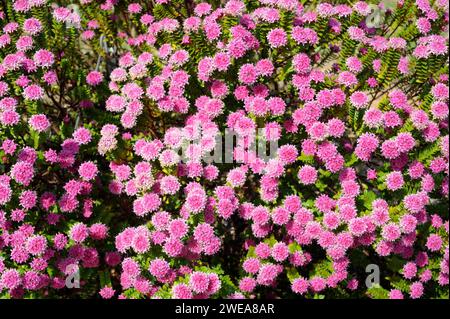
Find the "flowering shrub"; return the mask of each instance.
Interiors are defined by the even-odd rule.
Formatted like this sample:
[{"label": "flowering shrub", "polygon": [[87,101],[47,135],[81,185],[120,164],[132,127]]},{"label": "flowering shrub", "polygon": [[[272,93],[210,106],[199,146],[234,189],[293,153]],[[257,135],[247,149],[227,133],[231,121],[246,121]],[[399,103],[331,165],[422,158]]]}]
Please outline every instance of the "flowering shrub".
[{"label": "flowering shrub", "polygon": [[[448,119],[448,4],[446,0],[352,1],[238,0],[201,2],[190,0],[123,1],[113,0],[50,1],[42,0],[7,0],[0,4],[0,297],[13,298],[295,298],[448,298],[449,273],[448,170],[449,150]],[[229,161],[207,155],[221,153],[221,136],[231,131],[236,138]],[[255,151],[254,144],[279,146],[268,156]],[[368,281],[368,265],[378,270],[380,280]]]}]

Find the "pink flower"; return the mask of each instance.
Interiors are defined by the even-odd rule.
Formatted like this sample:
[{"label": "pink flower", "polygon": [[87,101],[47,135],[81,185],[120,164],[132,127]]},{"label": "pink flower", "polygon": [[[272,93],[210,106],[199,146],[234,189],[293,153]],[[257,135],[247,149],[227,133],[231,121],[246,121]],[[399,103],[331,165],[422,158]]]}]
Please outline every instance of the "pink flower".
[{"label": "pink flower", "polygon": [[424,289],[423,284],[419,282],[414,282],[416,283],[412,283],[410,287],[410,296],[412,299],[416,299],[421,297],[423,295]]},{"label": "pink flower", "polygon": [[441,120],[448,118],[449,113],[449,109],[447,104],[443,102],[439,101],[435,101],[431,106],[431,111],[434,118]]},{"label": "pink flower", "polygon": [[115,112],[119,112],[123,111],[126,106],[126,100],[122,96],[116,95],[112,95],[107,99],[106,104],[106,108],[108,111]]},{"label": "pink flower", "polygon": [[0,113],[0,123],[6,126],[12,126],[18,124],[19,122],[20,117],[18,113],[14,111],[5,111],[2,113]]},{"label": "pink flower", "polygon": [[54,54],[49,51],[44,49],[40,49],[34,54],[33,59],[36,65],[36,66],[43,67],[50,67],[54,62]]},{"label": "pink flower", "polygon": [[379,142],[378,138],[372,133],[364,133],[359,137],[356,148],[355,149],[355,155],[360,159],[364,161],[368,161],[370,158],[373,152],[377,149]]},{"label": "pink flower", "polygon": [[281,268],[276,265],[272,264],[264,264],[260,269],[258,273],[257,280],[258,284],[266,286],[270,286],[279,274]]},{"label": "pink flower", "polygon": [[383,114],[383,121],[385,126],[389,128],[391,128],[399,126],[403,123],[399,115],[394,111],[388,111]]},{"label": "pink flower", "polygon": [[57,83],[58,78],[56,73],[53,71],[47,71],[43,76],[43,80],[49,85],[53,85]]},{"label": "pink flower", "polygon": [[192,290],[197,293],[204,293],[208,290],[209,284],[209,278],[207,274],[202,272],[195,272],[191,274],[189,281],[189,285]]},{"label": "pink flower", "polygon": [[107,237],[108,233],[108,228],[106,225],[99,223],[98,223],[91,225],[89,228],[89,236],[94,239],[97,240],[105,239]]},{"label": "pink flower", "polygon": [[417,272],[417,268],[414,262],[409,262],[405,264],[403,268],[403,276],[407,279],[411,279],[415,277]]},{"label": "pink flower", "polygon": [[104,299],[109,299],[113,297],[115,293],[115,290],[108,286],[104,286],[99,292],[100,296]]},{"label": "pink flower", "polygon": [[449,97],[449,87],[446,85],[442,83],[439,83],[432,87],[432,88],[431,92],[436,99],[441,100],[447,100]]},{"label": "pink flower", "polygon": [[79,243],[84,242],[87,238],[89,234],[89,232],[88,228],[85,224],[81,223],[76,223],[78,224],[73,225],[70,230],[70,238],[76,242]]},{"label": "pink flower", "polygon": [[430,234],[427,240],[426,245],[426,246],[430,251],[435,252],[440,250],[443,242],[441,237],[439,235],[435,234]]},{"label": "pink flower", "polygon": [[256,254],[259,258],[264,259],[268,258],[270,256],[271,252],[270,246],[264,243],[259,243],[255,248],[255,252]]},{"label": "pink flower", "polygon": [[[270,111],[275,116],[284,114],[286,108],[286,104],[283,99],[282,99],[278,97],[270,97],[267,102],[267,105]],[[257,64],[257,68],[258,66],[258,65],[259,61]],[[267,74],[267,71],[264,72]],[[260,63],[262,61],[261,59]]]},{"label": "pink flower", "polygon": [[306,293],[307,292],[310,285],[308,280],[307,280],[303,278],[296,278],[292,283],[291,287],[292,291],[296,293],[301,295]]},{"label": "pink flower", "polygon": [[298,155],[298,152],[295,146],[287,144],[282,146],[278,149],[278,156],[281,162],[285,165],[294,163],[297,159]]},{"label": "pink flower", "polygon": [[98,172],[97,166],[93,163],[94,162],[89,161],[81,164],[78,170],[79,174],[80,174],[81,178],[88,181],[94,179]]},{"label": "pink flower", "polygon": [[38,19],[34,18],[29,18],[24,21],[23,26],[24,31],[29,34],[32,35],[38,34],[42,29],[42,25],[40,21]]},{"label": "pink flower", "polygon": [[192,299],[192,291],[190,287],[188,285],[184,284],[180,283],[182,284],[177,284],[173,286],[172,291],[173,297],[177,299]]},{"label": "pink flower", "polygon": [[179,183],[177,178],[173,176],[166,176],[161,179],[160,183],[163,194],[169,194],[173,195],[176,194],[180,187],[180,183]]},{"label": "pink flower", "polygon": [[82,128],[78,128],[73,134],[73,137],[76,142],[81,145],[83,145],[89,143],[91,140],[91,135],[89,130],[85,128],[81,127]]},{"label": "pink flower", "polygon": [[[358,297],[367,294],[358,273],[358,252],[382,264],[397,256],[404,261],[398,269],[385,269],[386,287],[400,275],[408,285],[391,284],[384,293],[391,299],[435,297],[449,284],[448,216],[444,212],[449,192],[448,75],[425,65],[447,59],[448,49],[444,23],[448,21],[448,3],[443,0],[418,0],[406,3],[418,11],[399,25],[382,23],[377,29],[363,23],[372,12],[368,0],[345,4],[340,1],[321,1],[312,9],[295,0],[231,1],[190,1],[184,14],[162,16],[160,11],[170,6],[169,0],[156,0],[154,8],[141,1],[81,0],[79,9],[55,5],[43,0],[12,0],[10,10],[1,10],[0,117],[0,290],[9,298],[71,295],[65,288],[65,277],[82,269],[80,294],[108,299],[117,298],[240,298],[336,295]],[[112,51],[96,42],[106,34],[122,47],[112,68],[108,60],[95,67],[97,51]],[[95,8],[114,24],[128,27],[111,30],[111,25],[83,13]],[[398,8],[378,7],[395,18],[405,10],[405,0],[398,0]],[[83,276],[97,271],[114,274],[95,283],[98,276]],[[398,36],[406,24],[419,36]],[[274,154],[264,154],[264,146],[279,144]],[[219,164],[218,156],[224,140],[226,161]],[[77,61],[78,52],[94,54],[83,61]],[[227,128],[232,139],[218,140]],[[51,26],[65,30],[58,33],[47,32]],[[36,13],[50,11],[49,20]],[[225,259],[228,267],[218,267]],[[213,150],[215,163],[209,162]]]},{"label": "pink flower", "polygon": [[319,122],[317,121],[312,124],[307,130],[310,137],[312,139],[316,141],[319,140],[319,141],[324,139],[328,136],[329,132],[329,130],[328,126],[324,123]]},{"label": "pink flower", "polygon": [[426,129],[429,123],[429,119],[428,115],[425,111],[421,110],[415,110],[411,112],[410,117],[413,124],[416,129],[421,130]]},{"label": "pink flower", "polygon": [[28,238],[27,242],[26,243],[26,248],[29,253],[33,255],[39,255],[43,253],[47,247],[47,241],[44,236],[38,235],[40,236],[35,236]]},{"label": "pink flower", "polygon": [[188,227],[186,223],[183,219],[174,219],[169,223],[168,228],[171,238],[175,238],[179,239],[183,237],[187,234],[189,228]]},{"label": "pink flower", "polygon": [[249,293],[253,291],[256,286],[256,280],[250,277],[245,277],[241,279],[239,283],[239,288],[241,291]]},{"label": "pink flower", "polygon": [[270,59],[262,59],[257,62],[255,66],[257,71],[258,75],[265,76],[269,76],[273,73],[274,69],[274,68],[273,64]]},{"label": "pink flower", "polygon": [[131,14],[136,14],[141,12],[142,8],[142,6],[138,3],[132,3],[128,5],[128,12],[133,13]]},{"label": "pink flower", "polygon": [[[338,77],[338,82],[348,87],[349,87],[358,83],[358,81],[356,77],[353,73],[346,71],[342,72],[341,72]],[[357,103],[359,100],[359,95],[357,95],[356,97]],[[363,99],[362,97],[361,100]]]},{"label": "pink flower", "polygon": [[276,48],[286,45],[287,41],[287,37],[285,32],[283,29],[277,28],[276,29],[272,29],[267,35],[267,39],[271,47]]},{"label": "pink flower", "polygon": [[258,259],[254,258],[250,258],[246,260],[245,260],[243,264],[243,268],[246,272],[251,274],[255,274],[259,271],[260,267],[260,263]]},{"label": "pink flower", "polygon": [[390,139],[392,140],[386,140],[381,146],[381,151],[383,156],[388,159],[394,159],[398,157],[399,155],[399,149],[397,143],[397,142],[398,141]]},{"label": "pink flower", "polygon": [[397,289],[394,289],[389,292],[389,299],[403,299],[403,295],[401,291]]},{"label": "pink flower", "polygon": [[206,196],[201,192],[192,192],[187,196],[186,201],[186,207],[190,212],[197,213],[203,210],[206,204]]},{"label": "pink flower", "polygon": [[10,187],[8,182],[4,181],[6,182],[0,182],[0,205],[4,205],[10,201],[12,195],[12,191]]},{"label": "pink flower", "polygon": [[256,81],[257,75],[257,71],[255,67],[251,64],[245,64],[240,68],[238,76],[239,80],[239,81],[245,84],[252,84]]},{"label": "pink flower", "polygon": [[391,172],[386,176],[386,180],[387,188],[390,190],[394,191],[400,189],[404,184],[403,175],[399,172]]},{"label": "pink flower", "polygon": [[350,57],[346,59],[346,64],[348,68],[351,72],[357,73],[361,72],[361,71],[363,67],[362,62],[356,57]]},{"label": "pink flower", "polygon": [[403,216],[402,217],[400,221],[400,225],[404,233],[409,233],[413,232],[416,228],[417,224],[417,220],[413,215],[407,214]]},{"label": "pink flower", "polygon": [[44,96],[44,92],[42,88],[38,85],[34,84],[27,86],[24,90],[23,94],[25,98],[25,99],[34,101],[35,100],[40,100]]},{"label": "pink flower", "polygon": [[385,225],[382,230],[382,237],[387,240],[390,241],[394,241],[396,240],[400,237],[401,233],[399,228],[396,224],[392,223],[388,223],[390,224]]},{"label": "pink flower", "polygon": [[398,134],[395,140],[400,152],[407,152],[413,149],[415,145],[416,142],[414,138],[411,134],[412,133],[401,133],[399,134]]},{"label": "pink flower", "polygon": [[239,187],[243,185],[245,183],[246,179],[246,172],[244,169],[240,168],[236,168],[231,170],[230,170],[229,174],[228,172],[227,181],[234,187]]},{"label": "pink flower", "polygon": [[0,280],[0,284],[1,286],[11,290],[19,286],[21,282],[21,277],[17,270],[13,269],[8,269],[1,274]]},{"label": "pink flower", "polygon": [[305,184],[306,185],[314,184],[316,182],[318,175],[317,177],[317,172],[315,168],[309,165],[304,165],[306,166],[301,167],[298,173],[298,177],[301,183]]},{"label": "pink flower", "polygon": [[209,14],[212,8],[211,5],[205,2],[204,2],[197,4],[195,7],[194,12],[197,16],[201,16]]},{"label": "pink flower", "polygon": [[159,280],[163,279],[169,272],[170,270],[170,265],[165,260],[158,258],[159,259],[155,259],[150,262],[149,272]]},{"label": "pink flower", "polygon": [[309,57],[305,54],[303,53],[301,53],[294,56],[292,61],[295,71],[299,73],[308,73],[310,69],[311,65],[310,66],[311,61]]},{"label": "pink flower", "polygon": [[50,126],[50,123],[46,116],[43,114],[37,114],[39,115],[34,115],[29,119],[29,123],[30,125],[35,131],[40,132],[46,131]]},{"label": "pink flower", "polygon": [[361,218],[354,218],[350,220],[349,225],[349,231],[355,236],[360,236],[364,234],[367,230],[367,225],[365,221]]},{"label": "pink flower", "polygon": [[309,281],[311,288],[314,292],[319,292],[326,288],[326,283],[325,279],[319,277],[315,277],[309,280]]},{"label": "pink flower", "polygon": [[103,80],[103,74],[97,71],[92,71],[87,75],[86,80],[86,81],[89,85],[93,86],[96,86],[102,82]]},{"label": "pink flower", "polygon": [[230,58],[228,54],[219,52],[219,53],[216,54],[214,58],[214,62],[215,68],[216,68],[220,71],[226,71],[228,68],[230,64]]},{"label": "pink flower", "polygon": [[309,44],[313,45],[317,43],[318,39],[318,37],[317,33],[313,30],[309,28],[304,28],[297,26],[296,26],[292,28],[291,35],[294,40],[299,44]]},{"label": "pink flower", "polygon": [[359,109],[367,107],[369,101],[368,96],[363,92],[357,91],[350,96],[350,101],[355,107]]},{"label": "pink flower", "polygon": [[272,213],[272,219],[274,224],[279,225],[284,225],[289,221],[290,217],[290,212],[286,209],[282,207],[277,207],[279,208],[275,208]]},{"label": "pink flower", "polygon": [[20,196],[19,200],[21,207],[22,207],[26,210],[33,208],[35,206],[37,198],[36,192],[28,190],[29,191],[24,191]]},{"label": "pink flower", "polygon": [[273,259],[279,262],[281,262],[285,260],[289,255],[289,250],[286,244],[285,244],[281,242],[280,243],[276,243],[272,248],[272,255]]},{"label": "pink flower", "polygon": [[429,202],[429,198],[426,194],[422,193],[418,193],[414,194],[410,194],[405,196],[403,200],[403,202],[407,210],[411,212],[416,213],[420,212],[428,203]]},{"label": "pink flower", "polygon": [[435,174],[437,174],[444,171],[448,171],[448,164],[444,158],[439,157],[434,159],[430,162],[430,170]]},{"label": "pink flower", "polygon": [[33,165],[27,162],[21,161],[20,161],[13,165],[13,166],[10,173],[12,178],[17,182],[24,185],[24,186],[28,186],[33,178],[34,174],[34,170]]}]

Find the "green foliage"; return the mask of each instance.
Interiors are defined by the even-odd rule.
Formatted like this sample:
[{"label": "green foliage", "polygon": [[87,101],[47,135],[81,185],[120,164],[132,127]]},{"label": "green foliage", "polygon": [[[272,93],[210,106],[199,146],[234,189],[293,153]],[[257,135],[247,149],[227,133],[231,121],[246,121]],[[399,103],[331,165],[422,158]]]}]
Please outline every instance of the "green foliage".
[{"label": "green foliage", "polygon": [[373,285],[367,290],[367,294],[373,299],[388,299],[389,294],[387,290],[378,285]]}]

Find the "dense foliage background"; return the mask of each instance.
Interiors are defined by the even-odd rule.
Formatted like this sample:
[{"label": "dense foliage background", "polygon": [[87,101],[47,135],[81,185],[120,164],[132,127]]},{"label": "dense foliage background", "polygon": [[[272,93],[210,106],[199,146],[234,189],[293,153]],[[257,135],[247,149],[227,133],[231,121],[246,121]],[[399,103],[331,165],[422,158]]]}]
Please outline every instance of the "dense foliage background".
[{"label": "dense foliage background", "polygon": [[[448,199],[448,2],[443,0],[358,1],[252,0],[209,1],[179,0],[136,1],[116,0],[50,1],[42,0],[0,0],[0,297],[5,298],[440,298],[449,298]],[[201,157],[211,151],[227,128],[237,132],[233,163],[208,163]],[[256,154],[248,144],[254,137],[259,143],[278,142],[278,151],[271,160]],[[369,269],[378,269],[380,281],[376,285],[366,284]],[[182,162],[179,147],[188,145]]]}]

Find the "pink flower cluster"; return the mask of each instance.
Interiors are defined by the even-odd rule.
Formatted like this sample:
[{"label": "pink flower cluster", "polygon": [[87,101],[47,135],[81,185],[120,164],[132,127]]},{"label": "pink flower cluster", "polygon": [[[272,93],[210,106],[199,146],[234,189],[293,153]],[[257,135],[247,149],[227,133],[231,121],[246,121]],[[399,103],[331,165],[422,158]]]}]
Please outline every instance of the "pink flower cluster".
[{"label": "pink flower cluster", "polygon": [[[72,296],[65,279],[81,269],[81,297],[93,291],[103,298],[255,298],[326,297],[443,298],[449,283],[449,204],[448,45],[448,6],[445,1],[401,0],[380,27],[368,27],[369,3],[349,0],[345,5],[316,0],[304,6],[298,0],[224,1],[219,4],[191,0],[177,20],[171,17],[180,10],[179,3],[165,0],[151,1],[79,1],[79,10],[74,10],[67,0],[55,6],[40,0],[14,0],[11,10],[26,17],[17,22],[0,10],[0,284],[0,297]],[[376,260],[388,281],[375,288],[366,286],[365,267]],[[225,133],[234,135],[227,159],[221,141]],[[34,15],[37,9],[47,13],[50,24]],[[274,153],[258,152],[270,144],[278,145]],[[406,11],[414,23],[397,20]],[[51,27],[55,37],[46,38]]]}]

